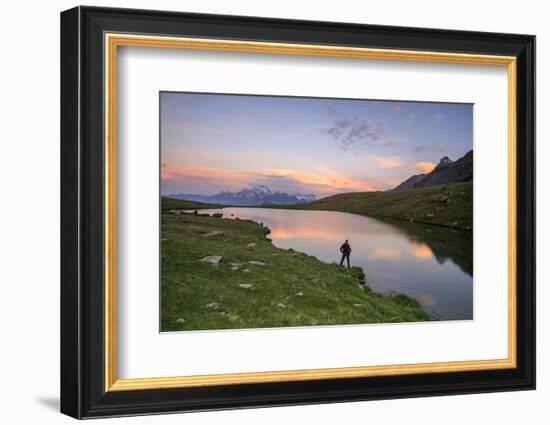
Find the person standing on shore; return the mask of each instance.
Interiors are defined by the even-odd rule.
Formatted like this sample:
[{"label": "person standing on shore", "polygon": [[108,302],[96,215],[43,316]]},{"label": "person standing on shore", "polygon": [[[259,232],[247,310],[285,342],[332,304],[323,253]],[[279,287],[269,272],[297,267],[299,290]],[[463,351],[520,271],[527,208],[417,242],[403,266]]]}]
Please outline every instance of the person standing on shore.
[{"label": "person standing on shore", "polygon": [[340,266],[343,266],[344,260],[347,260],[347,267],[349,270],[350,266],[350,261],[351,247],[347,239],[344,243],[340,248],[340,252],[342,253],[342,257],[340,262]]}]

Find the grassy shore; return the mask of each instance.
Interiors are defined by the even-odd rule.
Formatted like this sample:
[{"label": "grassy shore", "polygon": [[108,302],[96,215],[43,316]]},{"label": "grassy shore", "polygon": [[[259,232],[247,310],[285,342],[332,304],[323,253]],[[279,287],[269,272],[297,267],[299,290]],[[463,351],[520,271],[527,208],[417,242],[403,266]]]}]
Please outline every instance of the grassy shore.
[{"label": "grassy shore", "polygon": [[161,200],[161,208],[164,213],[172,209],[187,209],[192,210],[190,209],[213,208],[219,208],[219,205],[199,202],[184,200],[163,197]]},{"label": "grassy shore", "polygon": [[[312,256],[275,247],[266,236],[269,230],[252,221],[227,219],[187,214],[172,214],[165,212],[162,216],[161,331],[282,327],[423,321],[430,319],[416,301],[402,294],[384,295],[372,292],[369,288],[358,284],[363,275],[361,268],[343,269],[334,264],[323,263]],[[217,265],[200,260],[208,256],[223,256]]]},{"label": "grassy shore", "polygon": [[412,189],[399,192],[359,192],[339,194],[318,200],[308,204],[288,206],[268,206],[272,208],[342,211],[376,217],[392,218],[426,224],[430,224],[471,231],[473,223],[473,182],[464,183],[455,183],[417,189]]}]

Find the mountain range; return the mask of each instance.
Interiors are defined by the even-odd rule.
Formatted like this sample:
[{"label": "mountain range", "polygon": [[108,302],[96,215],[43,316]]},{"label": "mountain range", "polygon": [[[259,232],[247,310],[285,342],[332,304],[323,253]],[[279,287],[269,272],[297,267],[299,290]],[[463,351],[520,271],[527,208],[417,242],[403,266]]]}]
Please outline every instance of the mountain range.
[{"label": "mountain range", "polygon": [[473,151],[471,150],[462,157],[455,161],[453,161],[446,156],[443,157],[435,168],[429,173],[414,175],[404,181],[392,190],[397,192],[409,189],[413,189],[433,186],[450,183],[471,181],[473,178]]},{"label": "mountain range", "polygon": [[256,185],[250,188],[246,188],[237,192],[224,191],[211,195],[187,194],[170,194],[166,196],[170,198],[207,203],[240,206],[255,206],[271,204],[274,205],[289,205],[313,202],[317,198],[312,194],[290,194],[278,191],[272,192],[267,186],[261,185]]}]

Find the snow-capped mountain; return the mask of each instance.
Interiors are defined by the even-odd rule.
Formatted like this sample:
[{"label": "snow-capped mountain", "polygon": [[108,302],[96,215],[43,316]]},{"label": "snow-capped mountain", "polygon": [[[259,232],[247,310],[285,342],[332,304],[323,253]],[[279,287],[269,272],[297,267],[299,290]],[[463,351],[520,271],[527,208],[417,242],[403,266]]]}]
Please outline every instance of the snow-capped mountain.
[{"label": "snow-capped mountain", "polygon": [[184,194],[171,194],[167,196],[176,199],[181,199],[208,203],[229,205],[254,206],[270,204],[277,205],[288,205],[313,202],[316,198],[314,194],[290,194],[278,191],[272,192],[267,186],[261,185],[257,185],[250,188],[246,188],[236,192],[223,191],[212,195]]}]

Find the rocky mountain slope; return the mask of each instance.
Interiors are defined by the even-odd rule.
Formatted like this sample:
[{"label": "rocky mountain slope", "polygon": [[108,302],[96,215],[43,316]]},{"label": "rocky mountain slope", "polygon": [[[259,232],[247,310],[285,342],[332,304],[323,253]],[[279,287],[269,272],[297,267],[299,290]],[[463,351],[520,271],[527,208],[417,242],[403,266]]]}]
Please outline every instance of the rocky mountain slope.
[{"label": "rocky mountain slope", "polygon": [[442,158],[437,166],[429,173],[425,174],[415,175],[406,180],[391,191],[401,191],[409,189],[414,189],[434,186],[451,183],[465,182],[473,180],[473,151],[471,150],[458,160],[452,161],[446,156]]},{"label": "rocky mountain slope", "polygon": [[414,185],[419,182],[425,177],[426,177],[426,174],[417,174],[419,175],[414,175],[404,181],[392,190],[393,191],[400,191],[414,188]]}]

